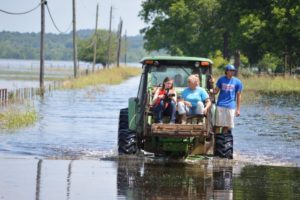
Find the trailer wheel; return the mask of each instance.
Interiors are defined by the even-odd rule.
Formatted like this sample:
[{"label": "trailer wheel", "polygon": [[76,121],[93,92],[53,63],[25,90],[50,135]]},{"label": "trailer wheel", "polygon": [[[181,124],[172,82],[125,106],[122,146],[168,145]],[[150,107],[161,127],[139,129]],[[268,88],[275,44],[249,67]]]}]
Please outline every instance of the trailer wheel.
[{"label": "trailer wheel", "polygon": [[215,155],[224,158],[233,159],[233,137],[231,131],[226,134],[216,134],[215,137]]},{"label": "trailer wheel", "polygon": [[120,110],[119,120],[118,137],[118,150],[119,154],[133,154],[137,152],[137,143],[136,134],[135,132],[128,129],[128,108],[125,108]]}]

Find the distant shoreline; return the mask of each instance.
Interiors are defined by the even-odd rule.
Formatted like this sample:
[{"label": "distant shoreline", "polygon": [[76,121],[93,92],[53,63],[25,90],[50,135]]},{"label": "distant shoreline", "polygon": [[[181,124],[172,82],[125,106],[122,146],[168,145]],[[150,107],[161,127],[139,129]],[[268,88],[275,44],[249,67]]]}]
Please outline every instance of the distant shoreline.
[{"label": "distant shoreline", "polygon": [[[34,68],[40,67],[40,62],[39,60],[25,59],[12,59],[0,58],[0,68],[13,68],[17,67]],[[61,67],[66,68],[73,67],[73,61],[71,60],[45,60],[45,66],[46,68],[57,67]],[[79,66],[82,67],[84,68],[82,69],[86,69],[92,66],[92,63],[89,62],[79,61]],[[135,67],[137,66],[140,66],[140,63],[136,62],[129,62],[125,65]],[[103,68],[102,67],[102,65],[100,64],[96,64],[96,68],[99,67]],[[126,64],[121,62],[122,63],[119,64],[124,65]]]}]

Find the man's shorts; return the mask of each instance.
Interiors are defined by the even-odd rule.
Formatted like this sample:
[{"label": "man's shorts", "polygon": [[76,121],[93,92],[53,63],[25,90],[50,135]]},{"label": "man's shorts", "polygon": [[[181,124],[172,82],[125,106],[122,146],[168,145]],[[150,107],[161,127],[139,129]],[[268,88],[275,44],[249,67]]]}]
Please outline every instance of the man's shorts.
[{"label": "man's shorts", "polygon": [[230,109],[222,107],[218,107],[217,105],[216,114],[216,126],[223,127],[234,128],[234,123],[235,109]]}]

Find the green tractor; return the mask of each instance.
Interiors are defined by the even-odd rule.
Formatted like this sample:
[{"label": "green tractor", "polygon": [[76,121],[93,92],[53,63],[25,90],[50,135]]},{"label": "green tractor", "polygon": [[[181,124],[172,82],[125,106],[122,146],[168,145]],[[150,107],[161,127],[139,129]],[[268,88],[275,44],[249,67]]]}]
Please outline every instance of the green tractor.
[{"label": "green tractor", "polygon": [[[212,77],[212,61],[206,58],[194,57],[154,56],[156,57],[146,57],[141,60],[143,70],[140,81],[137,96],[130,98],[128,108],[120,109],[118,136],[118,150],[119,154],[134,154],[140,150],[153,153],[156,155],[187,156],[192,155],[217,155],[221,157],[232,158],[233,148],[233,139],[231,133],[224,135],[219,134],[215,136],[214,131],[215,105],[214,96],[209,92],[214,88],[210,80]],[[178,96],[187,86],[187,77],[192,74],[198,74],[200,78],[200,83],[201,87],[206,89],[210,95],[212,106],[206,116],[192,116],[188,117],[189,123],[185,124],[176,123],[170,124],[165,123],[161,124],[155,123],[154,114],[152,108],[152,100],[155,91],[163,81],[166,76],[176,79],[176,76],[180,75],[183,81],[179,82],[174,81],[174,86]]]}]

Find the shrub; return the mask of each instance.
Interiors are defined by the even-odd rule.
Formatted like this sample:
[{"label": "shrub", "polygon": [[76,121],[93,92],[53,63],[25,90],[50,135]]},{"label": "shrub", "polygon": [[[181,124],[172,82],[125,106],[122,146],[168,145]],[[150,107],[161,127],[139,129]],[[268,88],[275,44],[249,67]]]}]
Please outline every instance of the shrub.
[{"label": "shrub", "polygon": [[219,50],[218,50],[214,53],[215,54],[211,56],[211,59],[214,63],[214,67],[220,69],[222,69],[223,71],[223,69],[226,65],[227,63],[228,65],[228,61],[224,58],[223,57],[222,52]]},{"label": "shrub", "polygon": [[264,54],[263,58],[259,61],[257,65],[261,72],[262,71],[268,71],[269,69],[273,72],[274,72],[277,66],[281,64],[281,60],[277,57],[270,53],[265,53],[267,54]]}]

